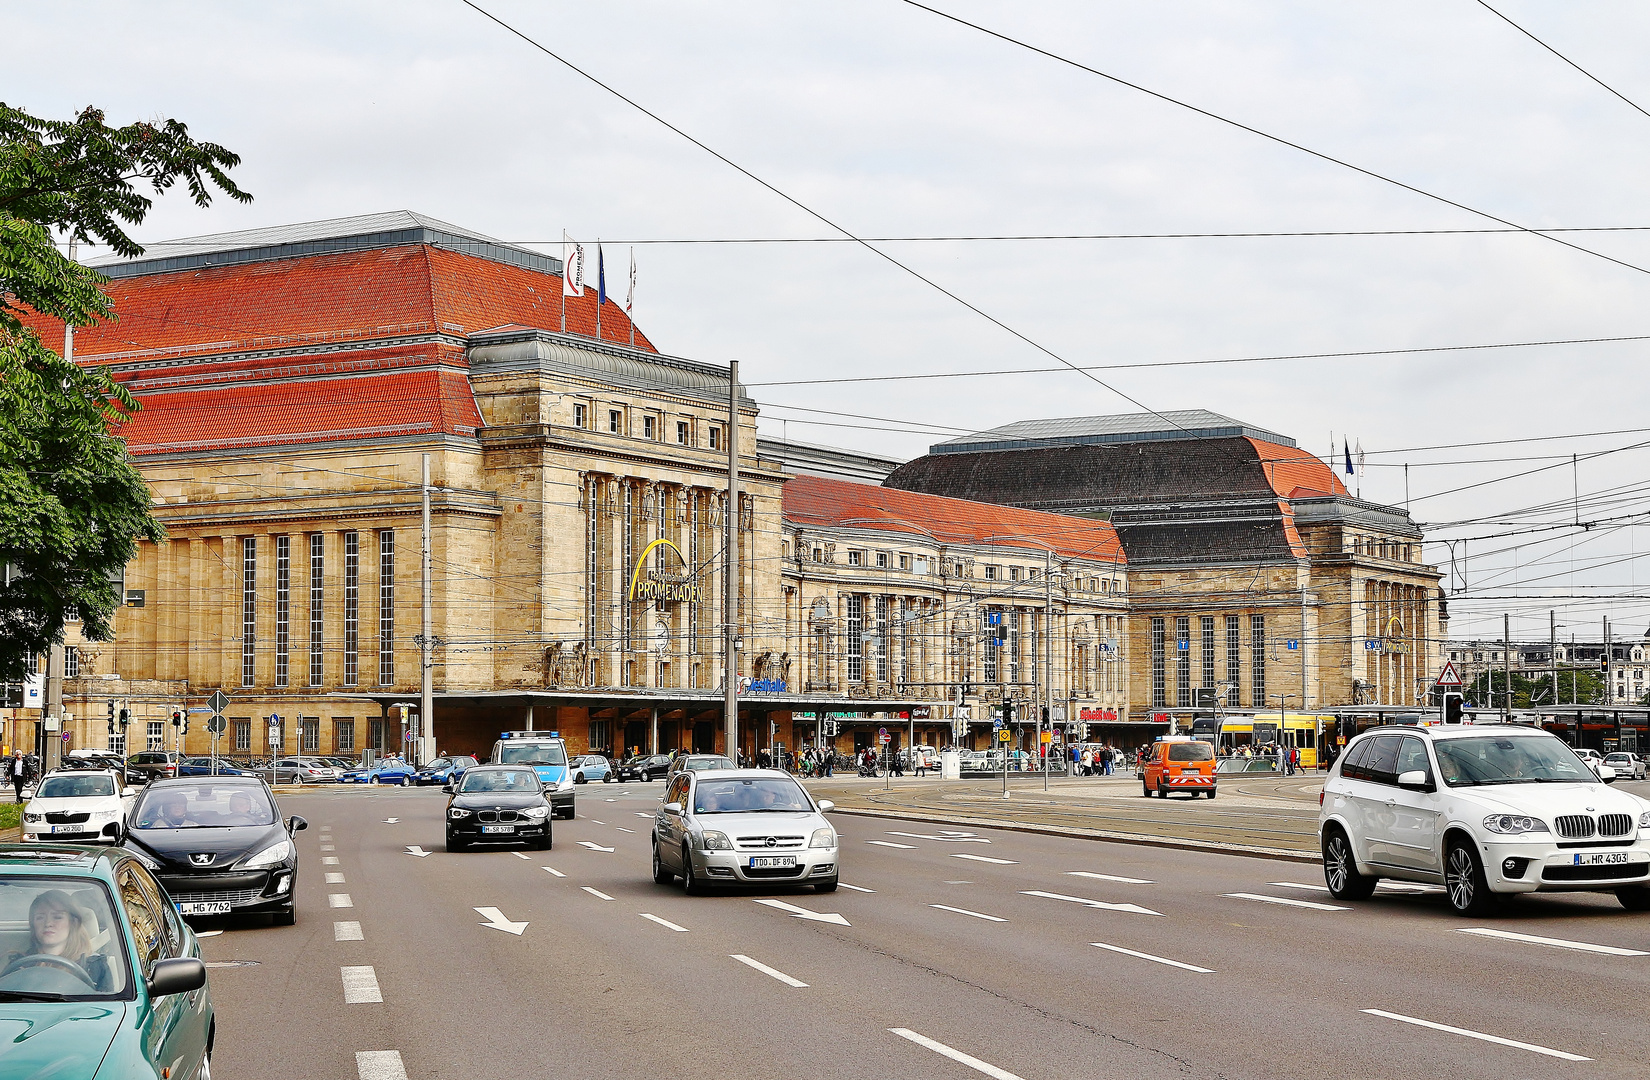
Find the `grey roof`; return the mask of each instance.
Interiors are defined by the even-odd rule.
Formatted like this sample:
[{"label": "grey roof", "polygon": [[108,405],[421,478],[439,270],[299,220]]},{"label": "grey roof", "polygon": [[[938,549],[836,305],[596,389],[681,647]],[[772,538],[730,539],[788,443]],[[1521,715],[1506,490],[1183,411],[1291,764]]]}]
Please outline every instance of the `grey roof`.
[{"label": "grey roof", "polygon": [[1127,443],[1248,436],[1287,446],[1297,445],[1293,439],[1208,410],[1192,409],[1089,417],[1067,417],[1020,421],[930,446],[931,454],[962,453],[989,450],[1025,449],[1080,444]]},{"label": "grey roof", "polygon": [[407,210],[399,210],[147,243],[145,254],[132,260],[114,254],[88,261],[88,265],[109,277],[118,278],[202,268],[416,244],[431,244],[534,270],[560,274],[561,260],[501,242],[478,232]]},{"label": "grey roof", "polygon": [[827,446],[794,440],[778,439],[759,435],[757,439],[758,452],[761,457],[779,462],[788,471],[798,473],[879,485],[901,464],[900,460],[860,451]]}]

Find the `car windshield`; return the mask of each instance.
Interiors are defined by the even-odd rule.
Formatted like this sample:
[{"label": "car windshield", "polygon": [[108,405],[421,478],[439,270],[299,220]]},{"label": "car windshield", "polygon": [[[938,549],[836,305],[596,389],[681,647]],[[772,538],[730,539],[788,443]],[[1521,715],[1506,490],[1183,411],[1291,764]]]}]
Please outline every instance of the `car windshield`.
[{"label": "car windshield", "polygon": [[792,780],[781,778],[752,778],[702,781],[697,785],[694,798],[695,814],[777,812],[810,812],[813,808],[805,792]]},{"label": "car windshield", "polygon": [[511,764],[530,764],[563,765],[567,763],[564,749],[559,743],[510,741],[502,745],[499,757],[500,763]]},{"label": "car windshield", "polygon": [[735,768],[732,761],[724,756],[690,756],[683,767],[689,771],[706,771]]},{"label": "car windshield", "polygon": [[43,780],[37,792],[37,798],[67,798],[109,796],[115,794],[114,779],[107,775],[80,775],[76,776],[49,776]]},{"label": "car windshield", "polygon": [[536,792],[542,788],[536,774],[527,770],[500,770],[496,771],[467,771],[459,789],[461,793],[484,792]]},{"label": "car windshield", "polygon": [[1168,753],[1168,760],[1174,762],[1194,762],[1214,760],[1215,756],[1213,748],[1209,743],[1199,741],[1171,744]]},{"label": "car windshield", "polygon": [[7,877],[0,880],[0,950],[4,960],[0,970],[0,1001],[81,1001],[123,996],[129,987],[125,944],[120,924],[113,918],[109,893],[100,882],[75,878]]},{"label": "car windshield", "polygon": [[1442,779],[1451,787],[1545,782],[1597,782],[1593,772],[1565,743],[1553,736],[1503,736],[1499,737],[1466,737],[1436,740],[1435,745]]},{"label": "car windshield", "polygon": [[274,806],[263,788],[249,784],[238,784],[233,786],[169,786],[162,788],[151,787],[145,793],[132,817],[135,829],[211,828],[245,826],[268,826],[276,821]]}]

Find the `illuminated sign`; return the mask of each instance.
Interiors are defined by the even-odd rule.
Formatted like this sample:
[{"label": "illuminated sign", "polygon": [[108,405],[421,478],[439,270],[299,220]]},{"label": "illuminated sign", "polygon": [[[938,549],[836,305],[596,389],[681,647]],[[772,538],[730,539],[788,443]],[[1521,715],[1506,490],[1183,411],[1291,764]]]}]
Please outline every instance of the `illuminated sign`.
[{"label": "illuminated sign", "polygon": [[1079,712],[1079,721],[1116,721],[1119,717],[1114,709],[1106,708],[1082,708]]},{"label": "illuminated sign", "polygon": [[[643,551],[635,566],[628,596],[631,601],[654,602],[676,602],[699,603],[705,599],[705,587],[695,577],[688,574],[686,560],[673,542],[662,538],[650,543]],[[667,548],[675,554],[682,570],[674,575],[658,570],[648,570],[644,579],[643,572],[649,556],[660,547]]]}]

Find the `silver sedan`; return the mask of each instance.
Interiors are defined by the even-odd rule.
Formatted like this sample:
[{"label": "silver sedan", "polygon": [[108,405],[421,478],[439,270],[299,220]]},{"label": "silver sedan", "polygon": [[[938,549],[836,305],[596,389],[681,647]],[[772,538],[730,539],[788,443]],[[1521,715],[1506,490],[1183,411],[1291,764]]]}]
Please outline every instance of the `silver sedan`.
[{"label": "silver sedan", "polygon": [[1646,779],[1646,766],[1644,761],[1636,755],[1628,752],[1615,752],[1606,756],[1603,763],[1615,770],[1618,776],[1636,780]]},{"label": "silver sedan", "polygon": [[757,885],[810,884],[823,893],[837,889],[839,872],[838,834],[823,816],[834,804],[816,801],[794,778],[778,770],[747,770],[683,771],[672,777],[656,815],[652,837],[654,882],[666,884],[681,875],[687,893],[697,893],[712,885]]}]

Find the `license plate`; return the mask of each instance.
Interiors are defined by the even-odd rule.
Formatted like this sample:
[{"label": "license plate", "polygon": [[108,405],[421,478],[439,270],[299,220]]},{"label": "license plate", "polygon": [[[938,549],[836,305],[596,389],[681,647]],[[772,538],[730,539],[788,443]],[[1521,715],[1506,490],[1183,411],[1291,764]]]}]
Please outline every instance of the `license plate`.
[{"label": "license plate", "polygon": [[796,856],[752,856],[749,861],[749,869],[764,869],[793,868],[796,864]]},{"label": "license plate", "polygon": [[1574,865],[1623,864],[1629,862],[1629,854],[1624,852],[1607,852],[1609,853],[1574,854]]},{"label": "license plate", "polygon": [[55,833],[73,833],[87,831],[91,831],[91,826],[88,824],[67,824],[63,825],[54,825],[49,827],[50,832]]},{"label": "license plate", "polygon": [[516,830],[515,825],[483,825],[481,831],[485,834],[513,834]]},{"label": "license plate", "polygon": [[227,901],[210,901],[208,902],[187,902],[178,904],[181,913],[185,915],[197,915],[230,914],[232,905]]}]

